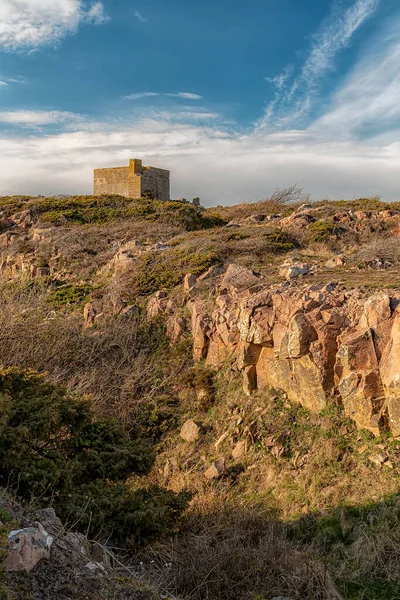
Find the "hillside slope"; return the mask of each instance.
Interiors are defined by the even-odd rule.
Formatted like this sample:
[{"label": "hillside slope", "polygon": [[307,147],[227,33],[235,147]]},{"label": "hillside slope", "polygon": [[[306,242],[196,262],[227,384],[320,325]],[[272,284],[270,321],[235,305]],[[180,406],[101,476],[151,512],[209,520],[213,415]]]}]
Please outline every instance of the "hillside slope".
[{"label": "hillside slope", "polygon": [[400,555],[399,498],[400,453],[398,340],[400,267],[400,207],[373,199],[303,204],[292,188],[260,203],[203,210],[184,203],[106,197],[44,198],[0,198],[0,365],[34,369],[75,394],[91,396],[97,418],[116,417],[132,434],[153,448],[156,457],[150,473],[130,477],[132,490],[157,485],[177,493],[188,489],[192,498],[174,536],[130,549],[149,580],[181,599],[270,600],[274,597],[374,599],[400,598]]}]

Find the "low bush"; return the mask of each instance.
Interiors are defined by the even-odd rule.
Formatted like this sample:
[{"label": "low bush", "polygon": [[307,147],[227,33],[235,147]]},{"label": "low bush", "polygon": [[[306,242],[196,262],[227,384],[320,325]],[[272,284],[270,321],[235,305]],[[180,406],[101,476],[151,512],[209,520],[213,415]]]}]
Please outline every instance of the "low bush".
[{"label": "low bush", "polygon": [[300,204],[309,201],[309,196],[296,184],[287,188],[281,189],[276,189],[269,198],[250,203],[248,202],[240,204],[228,206],[221,206],[213,207],[207,210],[208,215],[216,216],[227,221],[240,219],[244,219],[256,213],[262,213],[267,215],[277,213],[288,215]]},{"label": "low bush", "polygon": [[195,275],[200,275],[213,265],[221,263],[219,258],[213,251],[193,250],[190,248],[183,248],[177,247],[161,252],[149,252],[140,256],[137,261],[133,278],[130,284],[136,294],[140,294],[147,295],[164,288],[171,288],[181,283],[185,274],[192,273]]},{"label": "low bush", "polygon": [[278,228],[272,228],[263,234],[263,237],[267,240],[268,251],[274,254],[286,253],[291,251],[298,247],[299,245],[295,239],[291,237],[288,233]]},{"label": "low bush", "polygon": [[311,232],[311,240],[314,242],[321,243],[327,242],[331,240],[336,240],[343,232],[343,228],[333,223],[321,220],[311,223],[308,227],[308,231]]},{"label": "low bush", "polygon": [[134,433],[157,440],[173,422],[177,415],[175,386],[177,382],[176,373],[184,369],[192,353],[186,348],[182,351],[178,345],[171,346],[165,336],[165,326],[161,318],[149,322],[139,311],[111,319],[93,329],[84,329],[81,312],[67,313],[61,310],[55,314],[48,302],[48,293],[42,282],[15,280],[10,284],[0,285],[0,364],[6,367],[17,366],[24,368],[28,367],[42,373],[47,373],[53,381],[64,385],[80,395],[90,394],[97,415],[116,417],[136,428]]},{"label": "low bush", "polygon": [[93,289],[93,286],[86,284],[78,285],[68,284],[55,288],[51,290],[48,296],[48,302],[55,308],[59,308],[65,305],[77,305],[87,302]]},{"label": "low bush", "polygon": [[55,386],[34,372],[10,368],[0,370],[0,485],[13,485],[18,495],[27,499],[35,498],[46,504],[51,500],[60,516],[82,530],[95,534],[101,531],[120,539],[130,538],[136,543],[171,530],[175,526],[177,516],[185,507],[187,496],[156,488],[148,490],[131,490],[126,479],[133,474],[148,474],[153,462],[153,454],[148,444],[131,436],[128,430],[116,421],[95,419],[89,399],[70,396],[64,388]]}]

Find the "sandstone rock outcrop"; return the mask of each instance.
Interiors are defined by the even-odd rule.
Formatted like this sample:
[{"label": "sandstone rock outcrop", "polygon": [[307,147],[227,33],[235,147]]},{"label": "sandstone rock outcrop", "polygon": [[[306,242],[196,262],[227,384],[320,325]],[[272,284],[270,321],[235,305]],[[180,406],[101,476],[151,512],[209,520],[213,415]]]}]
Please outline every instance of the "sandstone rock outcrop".
[{"label": "sandstone rock outcrop", "polygon": [[388,429],[396,436],[400,436],[400,293],[381,292],[369,297],[367,293],[356,289],[350,290],[333,285],[304,285],[290,282],[268,286],[250,272],[230,265],[219,283],[214,309],[210,311],[199,297],[187,301],[192,315],[191,326],[194,344],[193,353],[196,360],[204,359],[210,367],[217,368],[227,363],[242,375],[244,392],[249,395],[256,389],[263,390],[266,386],[284,390],[290,399],[298,402],[312,411],[321,411],[334,396],[342,404],[347,415],[355,421],[358,427],[368,429],[375,434]]}]

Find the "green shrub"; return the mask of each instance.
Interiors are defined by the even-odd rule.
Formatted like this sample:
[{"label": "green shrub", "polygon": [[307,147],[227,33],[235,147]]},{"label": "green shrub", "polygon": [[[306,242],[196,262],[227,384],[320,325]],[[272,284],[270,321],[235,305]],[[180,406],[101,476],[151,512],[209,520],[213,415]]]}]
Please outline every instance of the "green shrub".
[{"label": "green shrub", "polygon": [[132,437],[120,424],[112,420],[95,420],[89,400],[68,395],[65,389],[52,384],[34,372],[10,368],[0,370],[0,485],[14,485],[19,496],[27,499],[36,498],[45,505],[50,499],[61,518],[74,522],[76,527],[94,534],[99,532],[108,533],[119,539],[131,538],[136,542],[167,532],[174,525],[177,516],[184,508],[187,498],[185,493],[176,495],[163,489],[131,490],[126,479],[132,474],[148,474],[153,462],[153,454],[148,444]]},{"label": "green shrub", "polygon": [[332,239],[337,239],[343,232],[343,228],[335,224],[321,220],[315,222],[308,225],[308,229],[311,233],[311,238],[313,242],[320,242],[324,243]]},{"label": "green shrub", "polygon": [[196,275],[200,275],[213,265],[218,264],[220,260],[216,254],[210,251],[193,251],[187,248],[183,249],[178,247],[160,252],[151,252],[144,254],[138,258],[133,282],[133,287],[136,293],[146,295],[164,288],[171,288],[181,283],[185,274],[190,272]]},{"label": "green shrub", "polygon": [[267,239],[268,243],[268,250],[272,253],[276,253],[276,254],[289,252],[298,247],[298,243],[286,232],[278,228],[272,228],[263,234],[263,237]]},{"label": "green shrub", "polygon": [[87,301],[93,289],[92,285],[86,284],[78,285],[68,284],[56,288],[51,291],[48,296],[48,302],[55,308],[59,308],[67,304],[81,304]]}]

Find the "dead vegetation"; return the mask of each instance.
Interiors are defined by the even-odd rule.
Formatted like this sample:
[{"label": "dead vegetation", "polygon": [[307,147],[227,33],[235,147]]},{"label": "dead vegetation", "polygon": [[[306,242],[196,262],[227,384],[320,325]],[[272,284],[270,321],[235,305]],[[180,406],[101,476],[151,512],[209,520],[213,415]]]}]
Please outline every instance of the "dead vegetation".
[{"label": "dead vegetation", "polygon": [[138,313],[111,320],[105,327],[94,330],[84,330],[81,315],[58,313],[48,301],[46,288],[38,284],[32,286],[28,280],[0,287],[0,301],[2,308],[0,315],[0,363],[4,366],[17,366],[34,369],[49,376],[54,381],[67,386],[80,394],[90,394],[99,413],[115,416],[122,420],[146,419],[149,411],[153,411],[153,419],[161,421],[170,415],[174,401],[172,383],[185,360],[178,352],[175,358],[163,334],[164,326],[162,322],[150,324]]},{"label": "dead vegetation", "polygon": [[289,214],[300,205],[309,201],[309,194],[307,194],[296,184],[282,190],[278,189],[274,191],[270,198],[265,199],[252,203],[245,203],[232,206],[219,206],[208,209],[209,214],[219,217],[227,221],[233,221],[246,218],[256,213],[264,213],[268,215],[279,213],[285,215]]}]

